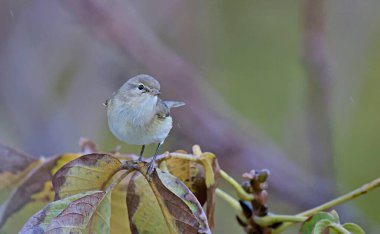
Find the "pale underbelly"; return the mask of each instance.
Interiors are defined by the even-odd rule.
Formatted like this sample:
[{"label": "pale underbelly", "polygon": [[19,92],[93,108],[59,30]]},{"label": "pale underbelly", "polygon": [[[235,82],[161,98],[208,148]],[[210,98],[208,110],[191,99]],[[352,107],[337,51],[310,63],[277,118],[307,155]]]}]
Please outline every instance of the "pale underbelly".
[{"label": "pale underbelly", "polygon": [[[172,119],[169,115],[169,117],[162,119],[155,119],[152,123],[141,126],[132,126],[131,123],[121,120],[118,124],[116,121],[112,121],[113,123],[109,122],[110,128],[113,134],[120,140],[130,144],[141,145],[145,145],[155,143],[159,143],[163,142],[168,135],[172,127]],[[123,127],[116,127],[121,126]]]}]

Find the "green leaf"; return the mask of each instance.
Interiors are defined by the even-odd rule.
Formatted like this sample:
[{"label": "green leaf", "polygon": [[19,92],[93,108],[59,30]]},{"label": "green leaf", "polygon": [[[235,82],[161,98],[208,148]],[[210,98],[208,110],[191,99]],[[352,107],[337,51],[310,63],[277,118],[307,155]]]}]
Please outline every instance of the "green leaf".
[{"label": "green leaf", "polygon": [[336,220],[333,220],[337,223],[341,222],[340,221],[340,219],[338,213],[334,210],[333,210],[329,212],[334,218]]},{"label": "green leaf", "polygon": [[106,192],[100,191],[90,191],[88,192],[82,193],[67,197],[63,199],[51,203],[30,218],[26,224],[22,227],[21,233],[109,233],[111,208],[110,203],[110,196]]},{"label": "green leaf", "polygon": [[333,223],[337,222],[336,218],[333,214],[325,212],[320,212],[312,216],[305,221],[302,225],[300,229],[299,233],[304,234],[313,234],[313,230],[316,224],[321,220],[328,220],[332,222]]},{"label": "green leaf", "polygon": [[315,225],[313,229],[313,234],[322,234],[326,228],[328,228],[331,223],[331,221],[326,219],[321,219],[323,220],[319,220]]},{"label": "green leaf", "polygon": [[356,224],[352,223],[345,223],[344,225],[343,223],[343,228],[345,228],[345,229],[353,234],[365,234],[365,232],[361,227]]}]

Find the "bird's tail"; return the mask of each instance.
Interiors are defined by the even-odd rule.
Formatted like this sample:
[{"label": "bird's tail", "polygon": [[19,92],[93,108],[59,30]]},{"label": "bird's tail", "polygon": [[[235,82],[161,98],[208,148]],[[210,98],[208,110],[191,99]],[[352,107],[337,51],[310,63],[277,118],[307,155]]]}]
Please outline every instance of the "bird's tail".
[{"label": "bird's tail", "polygon": [[185,104],[184,102],[176,101],[164,101],[165,104],[169,109],[174,108],[180,107],[185,105]]}]

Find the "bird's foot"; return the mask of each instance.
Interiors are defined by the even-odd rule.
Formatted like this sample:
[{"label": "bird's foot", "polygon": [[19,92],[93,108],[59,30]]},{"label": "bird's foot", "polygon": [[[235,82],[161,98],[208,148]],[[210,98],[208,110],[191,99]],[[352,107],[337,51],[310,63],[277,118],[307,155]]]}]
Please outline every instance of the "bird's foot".
[{"label": "bird's foot", "polygon": [[152,174],[154,171],[155,167],[155,163],[153,160],[147,164],[147,173],[148,179],[150,182]]}]

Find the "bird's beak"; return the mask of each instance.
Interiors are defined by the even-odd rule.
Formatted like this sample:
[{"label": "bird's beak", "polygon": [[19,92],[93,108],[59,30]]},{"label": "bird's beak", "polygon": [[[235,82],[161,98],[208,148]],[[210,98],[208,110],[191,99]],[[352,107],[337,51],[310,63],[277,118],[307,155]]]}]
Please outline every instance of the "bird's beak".
[{"label": "bird's beak", "polygon": [[156,89],[152,89],[151,92],[151,93],[153,96],[157,96],[160,95],[160,91]]}]

